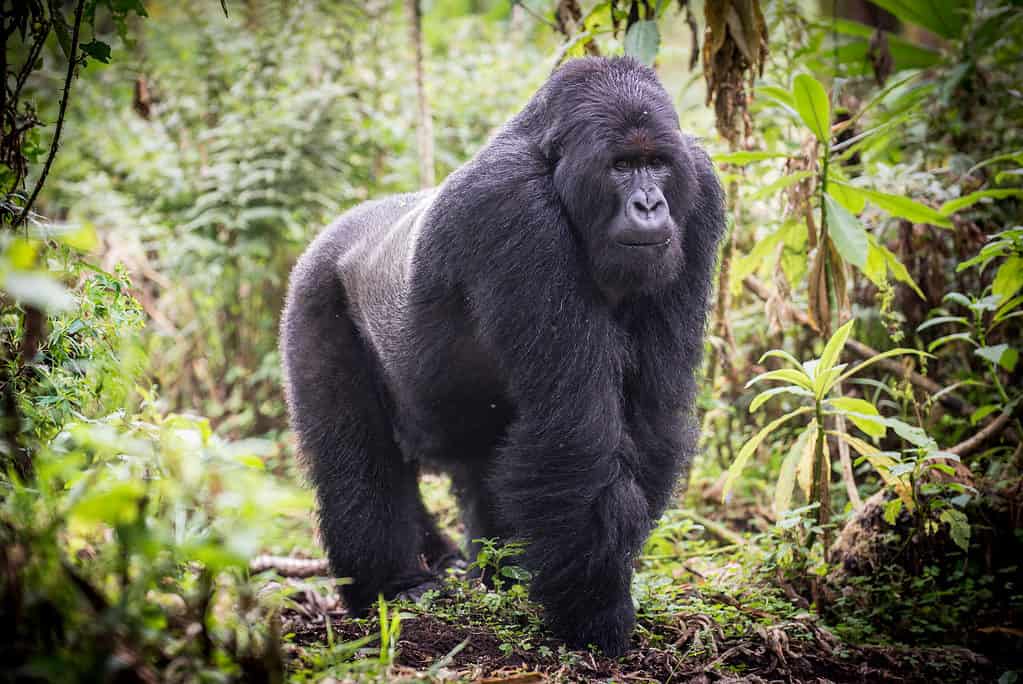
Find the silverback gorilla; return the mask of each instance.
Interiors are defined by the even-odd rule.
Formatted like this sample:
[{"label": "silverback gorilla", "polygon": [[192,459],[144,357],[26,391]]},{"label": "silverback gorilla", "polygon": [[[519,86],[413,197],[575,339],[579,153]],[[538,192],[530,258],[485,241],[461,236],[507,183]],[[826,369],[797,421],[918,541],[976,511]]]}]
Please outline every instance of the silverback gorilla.
[{"label": "silverback gorilla", "polygon": [[566,62],[478,154],[435,189],[366,203],[345,214],[315,239],[293,271],[281,328],[291,422],[318,494],[321,531],[333,573],[353,580],[341,590],[349,610],[363,613],[381,592],[386,598],[427,584],[459,555],[423,506],[416,481],[420,462],[450,473],[470,540],[488,537],[525,542],[521,564],[531,572],[530,595],[543,606],[550,628],[573,646],[596,645],[611,656],[625,651],[634,622],[630,585],[633,560],[691,460],[696,443],[692,409],[715,259],[724,224],[721,188],[706,154],[682,132],[670,98],[652,70],[629,58],[588,58]]}]

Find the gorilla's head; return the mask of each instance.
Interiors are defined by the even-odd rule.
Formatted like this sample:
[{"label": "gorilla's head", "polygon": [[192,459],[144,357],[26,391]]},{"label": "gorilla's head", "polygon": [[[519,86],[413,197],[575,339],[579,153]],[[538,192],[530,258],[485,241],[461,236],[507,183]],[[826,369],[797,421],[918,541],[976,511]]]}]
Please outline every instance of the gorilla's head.
[{"label": "gorilla's head", "polygon": [[554,186],[579,241],[584,245],[596,283],[615,300],[632,293],[656,291],[679,277],[685,257],[682,247],[687,215],[698,202],[699,185],[690,143],[680,130],[677,115],[669,97],[651,69],[630,58],[606,59],[588,58],[568,62],[555,73],[538,96],[546,126],[541,147],[553,169]]}]

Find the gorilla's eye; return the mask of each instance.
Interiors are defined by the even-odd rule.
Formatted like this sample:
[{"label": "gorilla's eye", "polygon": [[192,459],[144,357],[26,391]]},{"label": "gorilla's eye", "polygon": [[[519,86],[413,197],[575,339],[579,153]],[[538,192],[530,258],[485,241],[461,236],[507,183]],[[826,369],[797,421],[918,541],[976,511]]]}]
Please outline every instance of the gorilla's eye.
[{"label": "gorilla's eye", "polygon": [[629,160],[623,159],[618,159],[613,164],[613,168],[618,171],[627,171],[631,169],[631,164]]},{"label": "gorilla's eye", "polygon": [[664,160],[659,157],[651,157],[647,162],[648,167],[657,169],[662,167],[666,165]]}]

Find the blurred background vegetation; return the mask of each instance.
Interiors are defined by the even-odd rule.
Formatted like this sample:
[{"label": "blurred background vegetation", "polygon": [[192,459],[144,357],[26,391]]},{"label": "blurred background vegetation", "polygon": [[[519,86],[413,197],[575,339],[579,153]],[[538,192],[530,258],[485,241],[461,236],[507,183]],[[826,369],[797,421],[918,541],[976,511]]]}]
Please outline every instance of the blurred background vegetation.
[{"label": "blurred background vegetation", "polygon": [[[0,681],[251,681],[477,677],[516,668],[566,680],[731,676],[850,681],[889,676],[1013,682],[1023,664],[1023,509],[1020,336],[1023,305],[1023,6],[1018,1],[570,0],[272,1],[2,0],[3,84],[0,106],[0,390]],[[701,136],[714,155],[729,195],[731,232],[722,254],[702,387],[703,450],[690,484],[653,535],[638,566],[635,593],[642,615],[633,653],[617,663],[566,652],[547,640],[503,549],[491,548],[482,563],[501,562],[509,585],[488,590],[453,576],[449,593],[418,607],[387,608],[376,621],[347,621],[322,571],[311,507],[286,424],[276,334],[289,268],[320,227],[357,202],[440,180],[470,157],[565,58],[625,52],[654,65],[677,105],[683,129]],[[459,526],[443,479],[426,477],[426,500],[455,535]]]}]

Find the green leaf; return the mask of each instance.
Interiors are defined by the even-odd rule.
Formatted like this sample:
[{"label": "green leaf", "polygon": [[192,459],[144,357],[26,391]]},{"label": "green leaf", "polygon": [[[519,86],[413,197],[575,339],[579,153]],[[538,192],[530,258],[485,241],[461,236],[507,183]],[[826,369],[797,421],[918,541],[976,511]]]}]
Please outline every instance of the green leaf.
[{"label": "green leaf", "polygon": [[816,421],[812,421],[794,442],[782,463],[775,489],[774,504],[774,511],[779,517],[790,508],[796,477],[796,470],[807,444],[809,437],[815,433],[817,429]]},{"label": "green leaf", "polygon": [[1023,257],[1017,256],[1011,256],[999,267],[992,284],[992,293],[999,296],[1003,302],[1012,298],[1023,286]]},{"label": "green leaf", "polygon": [[111,49],[109,45],[103,42],[93,39],[92,41],[80,45],[81,51],[90,57],[100,62],[107,64],[110,62],[111,53]]},{"label": "green leaf", "polygon": [[529,571],[519,566],[512,565],[501,566],[500,573],[503,576],[519,582],[528,582],[532,576]]},{"label": "green leaf", "polygon": [[772,99],[795,112],[795,105],[792,93],[784,88],[777,86],[765,84],[757,84],[755,90],[755,97],[758,98],[762,95]]},{"label": "green leaf", "polygon": [[921,428],[910,425],[896,418],[885,418],[885,423],[897,433],[901,437],[914,446],[930,450],[937,450],[937,443]]},{"label": "green leaf", "polygon": [[976,409],[970,416],[970,421],[971,425],[977,425],[982,420],[999,409],[999,406],[995,404],[987,404],[989,405],[982,406]]},{"label": "green leaf", "polygon": [[48,4],[50,19],[57,38],[57,41],[66,59],[72,59],[71,51],[72,41],[71,31],[61,9],[61,3],[57,0],[49,0]]},{"label": "green leaf", "polygon": [[1001,367],[1009,372],[1013,371],[1018,361],[1018,354],[1017,350],[1003,343],[997,345],[981,347],[973,351],[975,354]]},{"label": "green leaf", "polygon": [[885,504],[883,511],[883,519],[890,525],[894,526],[896,522],[897,518],[903,507],[903,501],[899,498],[895,498]]},{"label": "green leaf", "polygon": [[798,369],[802,369],[802,364],[793,355],[786,351],[781,349],[774,349],[766,352],[761,356],[758,362],[759,364],[763,364],[767,358],[779,358],[789,363]]},{"label": "green leaf", "polygon": [[948,216],[968,207],[986,198],[997,199],[1003,199],[1011,197],[1023,197],[1023,189],[1013,188],[1006,189],[993,189],[974,192],[954,200],[947,201],[940,207],[939,212],[944,215]]},{"label": "green leaf", "polygon": [[906,197],[853,186],[844,183],[838,182],[846,191],[857,194],[891,215],[917,223],[923,223],[951,229],[952,223],[948,218],[938,211]]},{"label": "green leaf", "polygon": [[950,536],[953,542],[964,551],[968,551],[971,534],[971,527],[965,512],[952,508],[947,508],[940,513],[940,520],[950,525]]},{"label": "green leaf", "polygon": [[850,212],[855,215],[861,213],[865,207],[866,201],[863,195],[850,189],[850,186],[841,183],[829,182],[828,189],[829,194],[838,202]]},{"label": "green leaf", "polygon": [[851,420],[858,428],[871,437],[880,438],[886,434],[887,428],[876,407],[871,403],[862,399],[850,397],[839,397],[828,400],[829,404]]},{"label": "green leaf", "polygon": [[109,525],[127,524],[136,520],[139,512],[139,502],[145,494],[145,489],[142,483],[136,480],[126,480],[122,481],[105,481],[94,484],[71,508],[71,518],[78,523],[103,523]]},{"label": "green leaf", "polygon": [[760,392],[751,402],[749,408],[750,413],[754,412],[767,401],[771,398],[780,394],[790,394],[813,398],[813,394],[801,387],[794,385],[788,385],[786,386],[773,388]]},{"label": "green leaf", "polygon": [[828,232],[837,250],[844,260],[863,270],[866,264],[868,249],[868,243],[867,234],[859,220],[827,193],[824,196],[828,221]]},{"label": "green leaf", "polygon": [[875,284],[879,286],[889,272],[898,281],[907,284],[922,299],[927,299],[906,268],[892,251],[878,242],[874,236],[868,233],[867,238],[869,246],[866,265],[861,271]]},{"label": "green leaf", "polygon": [[785,153],[761,151],[740,151],[738,152],[722,153],[713,155],[713,160],[718,163],[723,164],[744,165],[749,163],[773,159],[787,158],[789,156]]},{"label": "green leaf", "polygon": [[880,353],[862,362],[843,374],[838,381],[843,381],[882,359],[905,354],[914,354],[923,357],[933,358],[932,355],[915,349],[905,348],[897,348]]},{"label": "green leaf", "polygon": [[756,383],[769,380],[778,380],[799,386],[809,391],[813,390],[812,382],[809,376],[804,372],[794,369],[779,369],[761,374],[755,377],[746,383],[745,388],[749,388]]},{"label": "green leaf", "polygon": [[927,320],[919,325],[915,331],[920,332],[934,326],[951,323],[955,323],[965,325],[969,325],[969,321],[965,317],[957,316],[939,316]]},{"label": "green leaf", "polygon": [[830,105],[827,93],[823,85],[812,76],[802,73],[795,77],[792,88],[793,104],[801,118],[822,144],[827,145],[830,139]]},{"label": "green leaf", "polygon": [[851,319],[833,333],[831,337],[826,344],[816,367],[815,378],[820,378],[827,371],[832,369],[838,360],[842,351],[850,336],[855,324],[855,319]]},{"label": "green leaf", "polygon": [[978,344],[973,340],[972,333],[968,332],[960,332],[941,337],[931,342],[928,346],[928,352],[933,352],[943,346],[952,342],[959,341],[965,341],[975,345]]},{"label": "green leaf", "polygon": [[745,467],[750,457],[765,438],[786,422],[794,417],[808,413],[813,409],[809,407],[801,407],[784,415],[770,423],[744,444],[732,465],[728,469],[722,492],[722,503],[726,500],[727,496]]},{"label": "green leaf", "polygon": [[652,66],[657,55],[660,43],[660,36],[657,21],[652,19],[636,21],[628,30],[624,40],[624,46],[625,54],[632,56],[648,66]]},{"label": "green leaf", "polygon": [[754,200],[777,196],[780,191],[789,187],[807,178],[812,174],[808,171],[796,171],[783,176],[771,183],[761,188],[756,192],[750,195],[749,199]]},{"label": "green leaf", "polygon": [[900,20],[923,27],[944,38],[953,39],[959,37],[970,16],[969,4],[961,0],[941,0],[937,2],[933,0],[871,0],[874,4],[890,12]]}]

